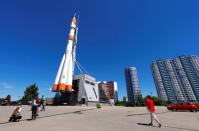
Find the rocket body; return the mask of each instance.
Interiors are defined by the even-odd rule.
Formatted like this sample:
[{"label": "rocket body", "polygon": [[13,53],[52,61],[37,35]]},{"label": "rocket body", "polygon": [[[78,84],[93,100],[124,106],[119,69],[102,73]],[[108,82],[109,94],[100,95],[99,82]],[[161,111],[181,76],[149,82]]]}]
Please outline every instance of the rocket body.
[{"label": "rocket body", "polygon": [[76,48],[76,43],[75,38],[77,38],[77,34],[76,29],[77,31],[76,22],[75,16],[74,16],[71,23],[70,29],[66,51],[62,59],[58,72],[56,76],[55,82],[53,86],[52,91],[57,92],[64,92],[66,91],[71,92],[72,90],[72,85],[74,70],[73,72],[74,68],[75,57],[73,55],[75,54]]}]

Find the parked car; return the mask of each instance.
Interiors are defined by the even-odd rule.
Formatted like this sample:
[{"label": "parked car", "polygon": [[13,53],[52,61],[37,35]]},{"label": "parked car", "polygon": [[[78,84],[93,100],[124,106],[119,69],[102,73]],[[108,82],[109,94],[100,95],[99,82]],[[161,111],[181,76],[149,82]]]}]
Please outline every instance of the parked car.
[{"label": "parked car", "polygon": [[177,104],[168,106],[168,108],[167,106],[168,110],[177,111],[188,111],[195,112],[199,111],[199,110],[196,105],[190,102],[178,102]]}]

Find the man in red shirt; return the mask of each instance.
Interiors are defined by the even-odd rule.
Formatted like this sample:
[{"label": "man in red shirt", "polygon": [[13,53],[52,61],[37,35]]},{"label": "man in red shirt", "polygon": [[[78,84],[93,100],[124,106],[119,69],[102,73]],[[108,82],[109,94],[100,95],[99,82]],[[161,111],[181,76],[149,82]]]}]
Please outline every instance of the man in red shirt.
[{"label": "man in red shirt", "polygon": [[148,95],[147,97],[147,101],[146,104],[147,108],[150,113],[151,121],[149,124],[149,125],[153,126],[153,117],[155,120],[159,125],[160,128],[161,126],[161,124],[158,120],[154,113],[155,111],[155,109],[153,101],[151,98],[152,97]]}]

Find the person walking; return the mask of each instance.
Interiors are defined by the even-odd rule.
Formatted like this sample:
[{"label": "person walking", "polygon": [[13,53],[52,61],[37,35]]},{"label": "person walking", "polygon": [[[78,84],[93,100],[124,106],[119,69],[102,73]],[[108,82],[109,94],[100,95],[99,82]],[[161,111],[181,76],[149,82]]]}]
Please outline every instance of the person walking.
[{"label": "person walking", "polygon": [[151,96],[148,95],[147,98],[146,104],[147,108],[150,113],[151,121],[149,124],[149,125],[153,126],[153,120],[154,118],[156,122],[157,122],[160,128],[162,125],[158,120],[154,113],[155,111],[154,103],[151,97]]},{"label": "person walking", "polygon": [[44,110],[45,112],[45,108],[46,102],[44,99],[42,102],[42,107],[41,111],[43,111]]}]

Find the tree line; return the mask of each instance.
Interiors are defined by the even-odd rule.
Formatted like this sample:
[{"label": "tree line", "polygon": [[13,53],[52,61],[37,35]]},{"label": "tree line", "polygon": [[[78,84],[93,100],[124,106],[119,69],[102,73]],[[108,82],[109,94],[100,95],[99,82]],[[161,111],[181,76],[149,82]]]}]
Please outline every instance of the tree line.
[{"label": "tree line", "polygon": [[[123,101],[120,101],[116,103],[116,106],[145,106],[146,104],[146,99],[148,98],[144,97],[144,99],[141,95],[137,97],[137,102],[135,103]],[[154,105],[161,106],[167,106],[175,103],[172,102],[170,101],[165,101],[160,98],[156,97],[157,96],[153,96],[151,97],[154,103]]]}]

